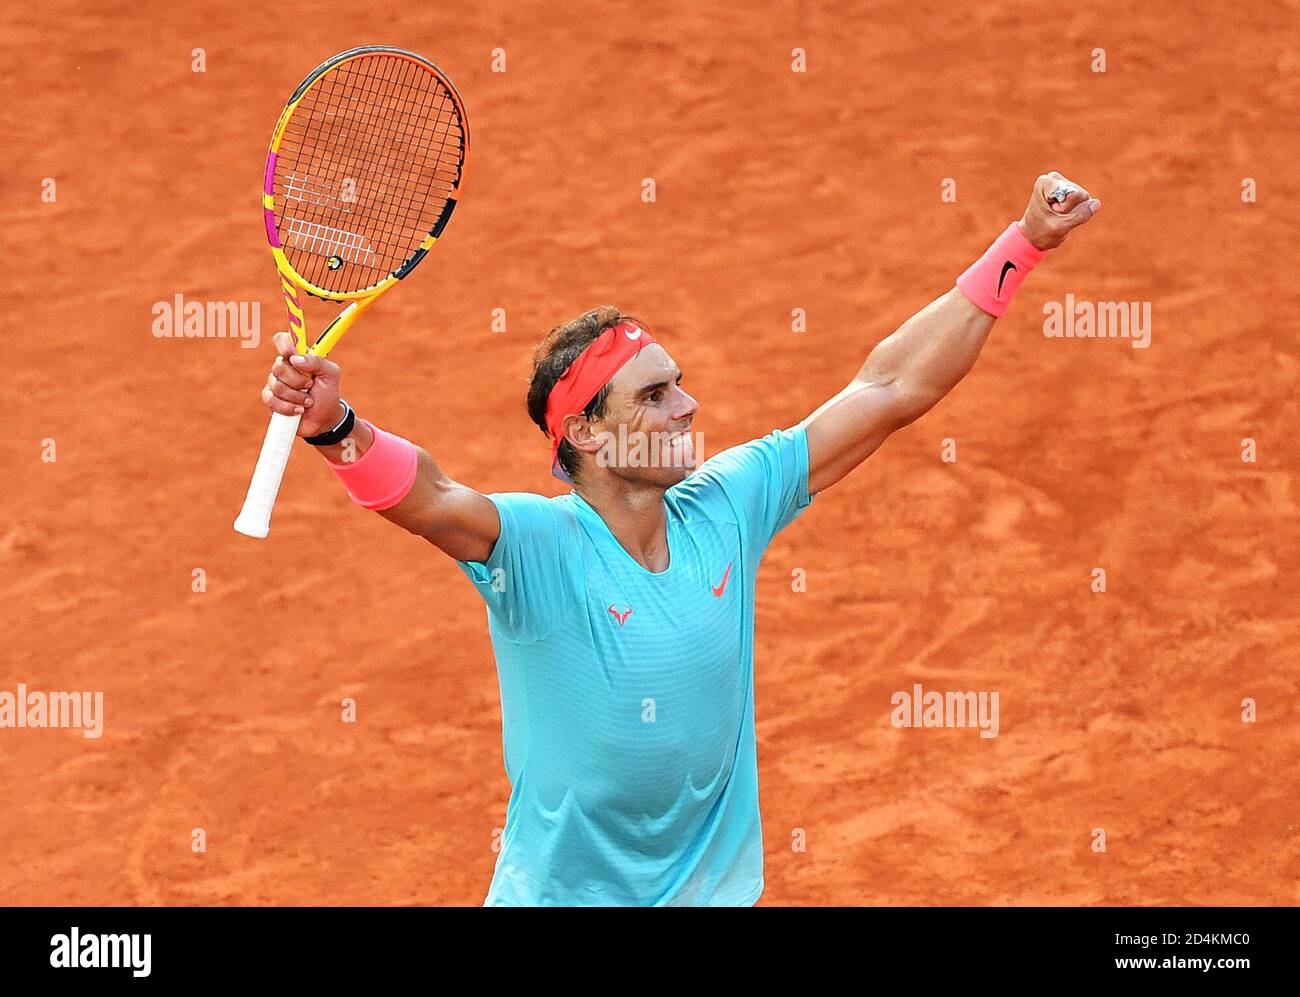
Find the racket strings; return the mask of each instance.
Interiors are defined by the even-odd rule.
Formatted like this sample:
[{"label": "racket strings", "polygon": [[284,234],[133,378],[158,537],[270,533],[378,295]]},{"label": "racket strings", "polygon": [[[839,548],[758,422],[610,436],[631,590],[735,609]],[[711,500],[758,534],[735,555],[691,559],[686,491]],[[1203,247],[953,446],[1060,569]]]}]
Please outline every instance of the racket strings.
[{"label": "racket strings", "polygon": [[280,144],[276,173],[282,241],[295,269],[310,282],[331,291],[355,291],[371,286],[399,268],[413,254],[436,221],[459,182],[465,139],[459,106],[444,82],[424,65],[401,57],[374,55],[349,59],[327,72],[309,89],[289,120]]},{"label": "racket strings", "polygon": [[[375,79],[364,80],[358,92],[347,94],[344,88],[330,87],[326,92],[328,103],[325,112],[338,120],[342,109],[345,119],[353,119],[353,134],[343,136],[336,141],[340,149],[348,149],[354,157],[369,165],[365,170],[366,179],[372,180],[381,172],[406,173],[413,183],[408,189],[413,194],[428,194],[430,189],[419,172],[411,173],[417,146],[409,145],[410,154],[395,163],[385,155],[393,151],[377,146],[377,140],[383,137],[379,132],[391,117],[374,113],[357,115],[351,105],[360,100],[373,104],[385,102],[411,115],[427,115],[428,93],[417,95],[419,103],[402,93],[394,84],[405,84],[406,80],[392,79],[386,74]],[[442,136],[425,128],[419,120],[410,132],[417,142],[430,143],[436,136],[441,147],[445,147],[445,136],[450,130],[444,126]],[[389,203],[390,212],[399,215],[410,209],[414,197]],[[421,71],[408,63],[399,63],[408,76]],[[355,124],[358,117],[363,131],[357,137]],[[348,103],[339,107],[339,100],[344,100]],[[443,94],[441,103],[447,103]],[[357,166],[355,162],[346,165]]]},{"label": "racket strings", "polygon": [[[413,169],[416,165],[418,145],[411,145],[406,156],[401,157],[396,165],[396,172],[411,177],[411,185],[400,192],[398,197],[388,202],[383,222],[392,225],[398,225],[413,212],[417,213],[431,194],[439,198],[439,208],[454,189],[456,175],[447,177],[444,170],[441,189],[438,188],[439,166],[453,122],[448,106],[455,107],[446,88],[439,87],[420,95],[421,102],[410,111],[421,125],[416,132],[417,143],[430,145],[436,140],[439,145],[438,152],[429,160],[432,167],[427,178],[423,169]],[[427,117],[436,95],[438,106],[432,118]],[[413,234],[421,240],[428,228],[419,228]],[[418,73],[422,70],[409,65],[403,72]],[[440,133],[437,127],[440,123],[444,124]]]},{"label": "racket strings", "polygon": [[[422,70],[403,60],[388,60],[379,74],[362,75],[349,64],[322,91],[325,119],[335,126],[334,147],[342,153],[337,164],[343,174],[357,174],[351,179],[357,187],[370,186],[384,176],[405,177],[408,185],[398,188],[398,195],[381,202],[381,210],[371,218],[372,227],[398,236],[397,242],[419,240],[424,234],[419,220],[409,223],[406,231],[394,231],[402,221],[417,215],[419,206],[434,192],[419,170],[411,171],[418,159],[416,143],[408,143],[409,154],[405,156],[393,157],[392,124],[394,110],[411,120],[412,116],[427,114],[428,92],[410,94],[409,80]],[[430,142],[434,136],[416,119],[416,127],[407,129],[416,142]],[[313,144],[313,168],[320,169],[322,143]],[[390,267],[399,261],[390,256],[377,262]],[[392,67],[396,66],[400,75],[395,77]],[[446,149],[444,140],[439,142],[440,149]],[[445,197],[449,187],[439,192]]]},{"label": "racket strings", "polygon": [[[430,131],[423,120],[427,115],[427,97],[423,94],[418,95],[423,103],[417,103],[396,87],[410,82],[406,80],[392,80],[383,79],[364,81],[361,97],[379,101],[389,101],[414,117],[417,123],[412,133],[416,140],[427,144],[437,137],[437,131]],[[371,174],[386,164],[379,154],[384,151],[374,145],[375,129],[384,119],[379,116],[370,115],[365,135],[356,144],[357,151],[371,164]],[[410,155],[397,165],[397,172],[408,170],[415,158],[416,146],[412,145]],[[422,71],[407,62],[402,68],[408,76]],[[439,88],[425,93],[439,93],[442,104],[446,103],[447,92]],[[416,173],[413,188],[419,189],[422,178]],[[444,135],[448,132],[449,128],[443,128]]]}]

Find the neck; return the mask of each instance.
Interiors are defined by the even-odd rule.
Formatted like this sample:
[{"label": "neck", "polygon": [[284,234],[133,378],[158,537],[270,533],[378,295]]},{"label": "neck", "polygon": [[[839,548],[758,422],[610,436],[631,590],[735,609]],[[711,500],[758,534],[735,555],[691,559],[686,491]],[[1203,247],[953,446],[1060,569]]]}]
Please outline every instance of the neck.
[{"label": "neck", "polygon": [[626,481],[611,474],[597,474],[591,482],[575,483],[574,489],[601,517],[616,539],[630,556],[648,570],[655,572],[666,570],[670,562],[663,497],[665,489],[658,486]]}]

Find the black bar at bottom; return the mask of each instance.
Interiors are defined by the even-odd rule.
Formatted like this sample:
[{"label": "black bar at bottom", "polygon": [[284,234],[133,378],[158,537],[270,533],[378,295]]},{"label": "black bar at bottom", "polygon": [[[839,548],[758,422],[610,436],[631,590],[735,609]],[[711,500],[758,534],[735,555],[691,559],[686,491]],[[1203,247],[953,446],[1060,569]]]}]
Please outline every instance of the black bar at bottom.
[{"label": "black bar at bottom", "polygon": [[[627,920],[628,914],[587,918],[582,912],[516,916],[464,909],[400,908],[0,908],[0,963],[6,982],[27,978],[80,986],[242,982],[371,980],[400,972],[435,982],[496,952],[480,969],[497,977],[548,965],[561,981],[589,962],[625,963],[633,978],[664,972],[689,950],[720,967],[738,959],[754,970],[785,963],[823,971],[844,965],[858,981],[1040,982],[1173,974],[1180,984],[1196,976],[1223,987],[1260,972],[1291,975],[1297,962],[1290,940],[1297,922],[1296,908],[852,908],[788,910],[764,907],[751,912],[693,915]],[[705,958],[703,949],[723,947]]]}]

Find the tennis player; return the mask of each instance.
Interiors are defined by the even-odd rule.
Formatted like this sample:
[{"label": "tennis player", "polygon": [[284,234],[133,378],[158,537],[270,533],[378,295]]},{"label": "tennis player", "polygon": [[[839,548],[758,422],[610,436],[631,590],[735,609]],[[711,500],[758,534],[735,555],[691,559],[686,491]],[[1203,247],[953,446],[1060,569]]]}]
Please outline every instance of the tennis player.
[{"label": "tennis player", "polygon": [[[751,905],[764,890],[753,699],[754,579],[765,548],[812,500],[876,451],[890,434],[922,416],[961,381],[1029,271],[1101,206],[1087,191],[1054,172],[1039,177],[1025,213],[943,294],[876,346],[848,385],[800,423],[695,463],[691,429],[699,404],[681,387],[682,371],[646,324],[605,305],[553,330],[537,349],[527,403],[530,417],[550,438],[553,472],[574,487],[556,499],[528,493],[483,494],[448,477],[425,450],[358,417],[340,398],[340,367],[326,359],[298,356],[283,332],[263,399],[274,412],[302,414],[300,434],[320,450],[355,502],[429,541],[455,560],[486,602],[502,697],[504,761],[512,788],[499,856],[486,901],[490,905]],[[651,438],[664,442],[658,461],[622,459],[610,441]]]}]

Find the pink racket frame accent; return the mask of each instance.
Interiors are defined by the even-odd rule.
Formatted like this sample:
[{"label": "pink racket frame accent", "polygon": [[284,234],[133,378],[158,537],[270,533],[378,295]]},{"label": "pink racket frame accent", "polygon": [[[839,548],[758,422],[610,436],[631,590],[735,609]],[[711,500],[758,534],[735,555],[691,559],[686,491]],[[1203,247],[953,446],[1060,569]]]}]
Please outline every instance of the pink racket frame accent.
[{"label": "pink racket frame accent", "polygon": [[[274,180],[276,164],[278,157],[277,153],[269,153],[264,180],[264,191],[266,195],[274,197]],[[276,229],[273,208],[264,206],[265,222],[268,239],[272,247],[282,247]]]}]

